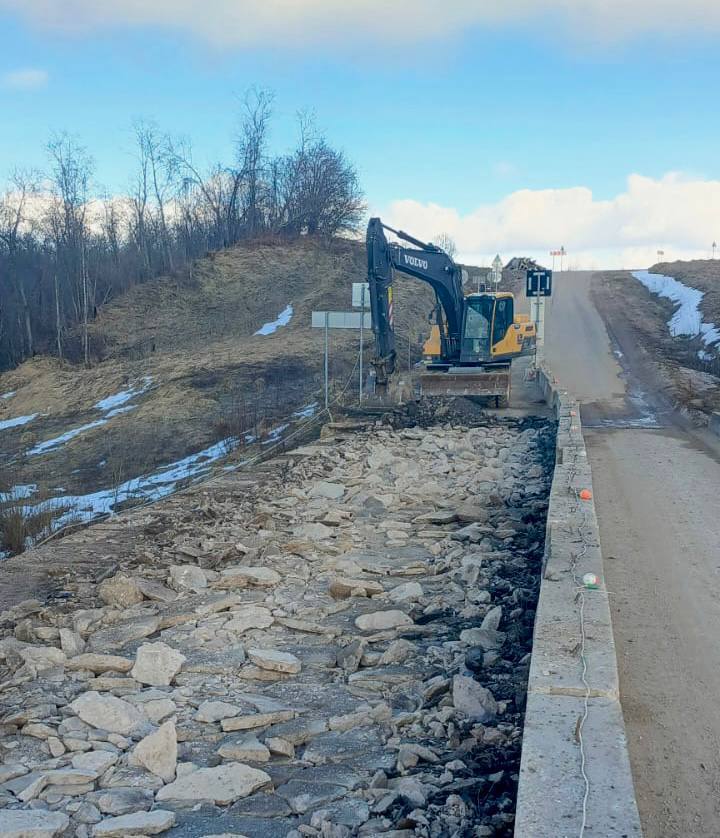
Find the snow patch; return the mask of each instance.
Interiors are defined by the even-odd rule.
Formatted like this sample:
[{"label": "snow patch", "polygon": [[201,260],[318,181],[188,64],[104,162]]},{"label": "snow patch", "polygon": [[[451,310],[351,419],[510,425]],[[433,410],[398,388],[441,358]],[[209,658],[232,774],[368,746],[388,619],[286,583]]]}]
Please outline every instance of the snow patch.
[{"label": "snow patch", "polygon": [[99,516],[112,513],[118,505],[129,500],[148,501],[156,501],[173,493],[180,481],[196,478],[206,473],[214,462],[230,453],[238,444],[237,439],[231,437],[220,441],[209,447],[163,467],[153,474],[134,478],[123,483],[116,487],[82,495],[68,495],[55,498],[51,501],[33,506],[23,506],[23,515],[30,516],[49,507],[63,511],[53,522],[53,527],[58,528],[74,522],[88,522]]},{"label": "snow patch", "polygon": [[315,402],[300,409],[292,414],[294,417],[301,418],[310,418],[314,416],[319,406],[318,402]]},{"label": "snow patch", "polygon": [[720,341],[720,329],[715,324],[703,322],[700,307],[704,292],[685,285],[672,277],[643,271],[633,271],[633,276],[639,281],[651,292],[663,298],[669,299],[678,306],[668,323],[670,334],[675,337],[679,336],[700,337],[707,347]]},{"label": "snow patch", "polygon": [[13,397],[16,393],[16,391],[10,391],[0,395],[0,400],[7,400]]},{"label": "snow patch", "polygon": [[130,412],[134,410],[139,406],[136,405],[127,405],[127,406],[115,408],[107,412],[106,417],[111,418],[115,416]]},{"label": "snow patch", "polygon": [[279,441],[282,437],[283,432],[289,427],[289,424],[283,424],[271,430],[268,434],[266,439],[262,443],[262,445],[267,445]]},{"label": "snow patch", "polygon": [[30,498],[34,494],[39,490],[37,484],[22,484],[14,486],[7,492],[0,492],[0,503],[7,503]]},{"label": "snow patch", "polygon": [[3,430],[24,425],[34,420],[38,416],[37,412],[33,414],[24,416],[16,417],[12,419],[4,420],[0,420],[0,430]]},{"label": "snow patch", "polygon": [[28,456],[34,456],[52,450],[63,445],[70,440],[91,429],[107,424],[108,419],[104,418],[86,424],[70,430],[59,436],[38,444],[26,452]]},{"label": "snow patch", "polygon": [[97,402],[94,406],[94,408],[103,412],[111,411],[125,404],[136,396],[140,395],[147,391],[152,383],[152,376],[146,376],[138,383],[129,387],[128,389],[107,397]]},{"label": "snow patch", "polygon": [[266,335],[273,334],[279,327],[288,325],[293,314],[293,308],[292,304],[289,304],[278,316],[276,320],[265,324],[253,334],[258,335]]}]

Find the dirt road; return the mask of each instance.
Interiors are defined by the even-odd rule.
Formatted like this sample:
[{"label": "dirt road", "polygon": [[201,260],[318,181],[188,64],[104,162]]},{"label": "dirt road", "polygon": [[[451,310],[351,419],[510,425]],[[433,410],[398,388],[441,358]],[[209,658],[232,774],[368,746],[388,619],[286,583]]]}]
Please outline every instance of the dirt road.
[{"label": "dirt road", "polygon": [[548,308],[546,356],[559,380],[580,397],[594,484],[616,639],[622,698],[637,797],[646,838],[720,835],[720,715],[716,698],[720,692],[720,602],[716,594],[720,578],[720,528],[717,493],[720,482],[720,455],[710,439],[699,438],[664,402],[657,383],[647,370],[631,324],[614,322],[607,328],[591,299],[591,273],[556,273],[556,295]]}]

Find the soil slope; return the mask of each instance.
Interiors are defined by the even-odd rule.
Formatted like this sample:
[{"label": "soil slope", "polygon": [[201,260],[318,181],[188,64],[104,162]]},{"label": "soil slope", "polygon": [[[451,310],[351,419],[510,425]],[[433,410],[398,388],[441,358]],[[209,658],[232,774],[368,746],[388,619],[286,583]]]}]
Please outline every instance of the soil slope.
[{"label": "soil slope", "polygon": [[[41,356],[0,377],[0,404],[0,422],[38,414],[30,422],[0,431],[0,493],[13,486],[38,484],[33,499],[107,488],[198,451],[222,438],[248,431],[259,438],[320,396],[323,358],[321,331],[309,328],[312,309],[349,310],[352,282],[366,279],[365,249],[360,242],[338,241],[326,246],[303,240],[297,243],[241,246],[200,259],[184,276],[161,278],[136,287],[100,310],[90,337],[96,360],[89,369]],[[402,358],[410,335],[412,357],[419,357],[433,300],[430,289],[408,279],[397,278],[395,310]],[[334,331],[331,338],[330,379],[337,393],[346,383],[357,357],[358,333]],[[117,411],[97,409],[98,402],[133,388],[140,391]],[[266,324],[274,321],[292,305],[290,321],[267,335],[254,334]],[[33,448],[84,426],[92,425],[68,440],[29,455]],[[366,361],[372,353],[372,337],[367,335]]]}]

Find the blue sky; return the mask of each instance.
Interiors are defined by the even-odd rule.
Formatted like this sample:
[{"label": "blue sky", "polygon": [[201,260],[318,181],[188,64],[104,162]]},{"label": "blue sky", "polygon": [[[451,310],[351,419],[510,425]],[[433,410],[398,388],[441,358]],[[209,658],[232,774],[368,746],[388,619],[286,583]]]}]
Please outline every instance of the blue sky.
[{"label": "blue sky", "polygon": [[[294,138],[294,114],[301,108],[314,109],[319,127],[356,162],[369,204],[408,226],[448,225],[466,253],[481,254],[496,248],[478,232],[474,239],[466,223],[481,206],[507,215],[507,199],[523,190],[559,197],[578,186],[591,191],[593,208],[628,194],[628,176],[636,174],[659,183],[672,171],[692,185],[720,182],[718,81],[720,77],[719,35],[712,27],[676,33],[634,30],[591,39],[583,26],[537,26],[532,14],[498,24],[475,20],[436,35],[431,31],[394,38],[350,26],[311,39],[298,23],[291,34],[261,31],[250,43],[228,43],[173,21],[171,12],[149,21],[122,18],[124,0],[107,0],[119,8],[117,20],[87,23],[79,28],[42,24],[42,1],[38,18],[19,13],[13,0],[0,0],[0,180],[15,165],[45,167],[44,146],[53,131],[67,130],[77,135],[96,160],[97,180],[111,192],[123,191],[132,166],[130,126],[135,117],[153,118],[165,131],[191,137],[197,161],[229,160],[241,93],[252,84],[273,89],[276,95],[272,142],[277,151],[289,147]],[[671,227],[647,241],[606,238],[594,248],[579,239],[575,250],[586,254],[655,247],[698,248],[711,233],[712,219],[703,219],[697,240],[673,239]],[[541,248],[529,232],[518,234],[518,247]],[[504,227],[495,247],[512,247]],[[379,28],[384,28],[382,12],[369,0]],[[76,14],[82,15],[86,0],[73,0]],[[431,204],[448,212],[433,215]]]}]

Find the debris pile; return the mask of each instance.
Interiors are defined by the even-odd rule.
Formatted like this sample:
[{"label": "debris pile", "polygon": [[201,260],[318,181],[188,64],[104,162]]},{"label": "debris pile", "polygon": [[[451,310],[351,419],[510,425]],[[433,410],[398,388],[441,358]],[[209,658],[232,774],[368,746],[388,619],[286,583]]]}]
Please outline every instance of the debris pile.
[{"label": "debris pile", "polygon": [[371,836],[511,836],[525,694],[553,452],[553,425],[538,419],[424,427],[374,427],[339,442],[323,441],[288,455],[269,481],[255,488],[230,475],[221,490],[208,489],[198,506],[137,513],[144,525],[134,553],[102,580],[81,575],[63,580],[65,599],[25,601],[0,614],[0,836],[207,836],[223,834],[268,838]]}]

